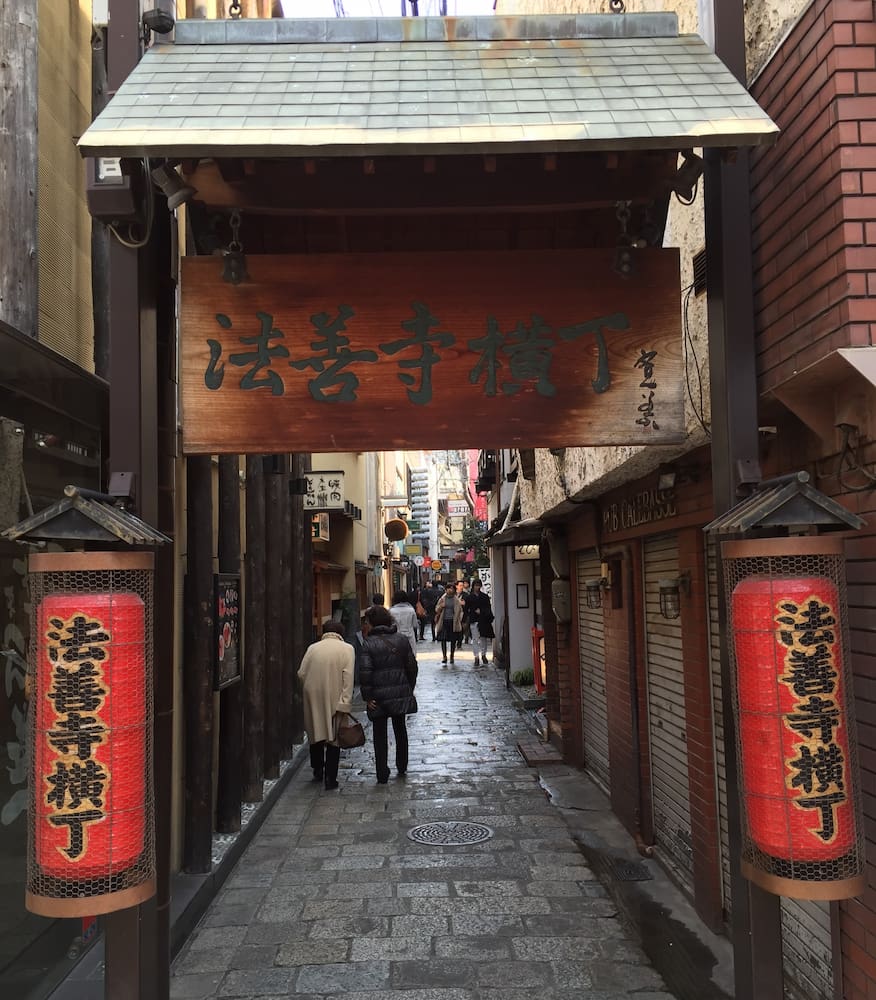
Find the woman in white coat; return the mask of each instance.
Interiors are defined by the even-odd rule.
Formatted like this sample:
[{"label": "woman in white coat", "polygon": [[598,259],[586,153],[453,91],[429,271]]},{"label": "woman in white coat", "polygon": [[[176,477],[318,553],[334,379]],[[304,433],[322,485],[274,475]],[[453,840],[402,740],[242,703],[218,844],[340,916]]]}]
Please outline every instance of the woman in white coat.
[{"label": "woman in white coat", "polygon": [[310,761],[315,781],[324,780],[326,790],[338,789],[339,746],[335,743],[334,716],[336,712],[350,713],[352,709],[354,663],[355,655],[353,647],[345,641],[341,623],[327,621],[324,625],[321,639],[310,646],[302,659],[298,674],[303,686],[304,725],[310,743]]},{"label": "woman in white coat", "polygon": [[415,657],[417,653],[417,638],[419,623],[415,610],[410,601],[408,594],[404,591],[397,591],[393,596],[392,605],[389,610],[398,633],[403,635],[408,639]]}]

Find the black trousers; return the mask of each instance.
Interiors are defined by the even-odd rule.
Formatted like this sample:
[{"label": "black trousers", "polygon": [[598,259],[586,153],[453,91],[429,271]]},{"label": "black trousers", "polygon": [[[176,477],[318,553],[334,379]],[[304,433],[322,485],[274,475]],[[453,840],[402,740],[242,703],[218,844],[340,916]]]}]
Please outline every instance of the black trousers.
[{"label": "black trousers", "polygon": [[456,648],[460,647],[462,643],[462,632],[448,632],[445,628],[441,634],[441,638],[442,660],[447,661],[447,648],[448,636],[450,643],[450,658],[453,659]]},{"label": "black trousers", "polygon": [[427,621],[431,629],[431,635],[432,641],[435,641],[435,629],[434,618],[431,614],[424,618],[419,619],[419,638],[424,640],[424,633]]},{"label": "black trousers", "polygon": [[[388,764],[388,720],[386,716],[372,720],[372,729],[377,779],[379,783],[384,783],[388,780],[390,772]],[[396,757],[396,767],[399,773],[403,773],[407,770],[409,749],[405,714],[391,716],[395,743]]]},{"label": "black trousers", "polygon": [[311,766],[316,780],[324,779],[326,786],[333,785],[337,780],[340,755],[340,748],[325,741],[320,741],[315,743],[311,743],[309,749]]}]

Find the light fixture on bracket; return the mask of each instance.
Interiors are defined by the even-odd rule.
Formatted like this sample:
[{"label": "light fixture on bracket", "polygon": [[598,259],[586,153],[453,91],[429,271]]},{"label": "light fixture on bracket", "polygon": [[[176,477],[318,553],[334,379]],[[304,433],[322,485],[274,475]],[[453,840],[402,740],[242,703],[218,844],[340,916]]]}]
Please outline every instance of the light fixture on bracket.
[{"label": "light fixture on bracket", "polygon": [[669,620],[679,619],[681,613],[681,605],[680,598],[683,593],[687,597],[690,593],[690,575],[688,571],[683,571],[677,577],[658,579],[659,601],[660,612],[663,618]]},{"label": "light fixture on bracket", "polygon": [[601,608],[603,604],[603,595],[609,588],[609,582],[606,576],[589,579],[585,581],[585,587],[587,607],[594,610]]},{"label": "light fixture on bracket", "polygon": [[153,8],[144,12],[142,16],[143,36],[143,44],[149,46],[152,33],[163,35],[169,34],[175,28],[175,20],[173,14],[160,8]]},{"label": "light fixture on bracket", "polygon": [[151,176],[166,198],[169,209],[173,211],[189,200],[197,193],[196,189],[186,184],[172,163],[165,163],[151,171]]}]

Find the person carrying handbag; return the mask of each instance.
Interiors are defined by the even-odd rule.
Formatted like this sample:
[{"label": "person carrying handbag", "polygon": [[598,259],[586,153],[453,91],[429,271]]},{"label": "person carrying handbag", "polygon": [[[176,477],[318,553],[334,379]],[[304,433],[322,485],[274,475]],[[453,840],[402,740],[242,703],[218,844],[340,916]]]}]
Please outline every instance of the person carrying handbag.
[{"label": "person carrying handbag", "polygon": [[450,642],[450,663],[454,663],[454,653],[457,646],[461,645],[463,625],[464,608],[462,602],[456,592],[456,585],[452,582],[448,582],[445,587],[445,593],[437,602],[435,610],[435,623],[442,650],[442,665],[447,665],[447,643]]},{"label": "person carrying handbag", "polygon": [[401,778],[408,769],[409,747],[405,717],[418,711],[414,692],[418,672],[417,661],[408,639],[398,632],[389,611],[381,607],[371,607],[366,613],[366,619],[371,627],[365,640],[361,664],[360,687],[372,725],[377,783],[386,785],[390,772],[388,761],[388,720],[392,721],[395,744],[396,771]]},{"label": "person carrying handbag", "polygon": [[324,781],[326,790],[337,789],[340,748],[335,741],[335,714],[352,712],[353,682],[355,654],[352,646],[345,642],[343,625],[336,622],[326,622],[321,639],[309,646],[302,659],[298,674],[303,690],[304,727],[310,744],[310,759],[314,781]]}]

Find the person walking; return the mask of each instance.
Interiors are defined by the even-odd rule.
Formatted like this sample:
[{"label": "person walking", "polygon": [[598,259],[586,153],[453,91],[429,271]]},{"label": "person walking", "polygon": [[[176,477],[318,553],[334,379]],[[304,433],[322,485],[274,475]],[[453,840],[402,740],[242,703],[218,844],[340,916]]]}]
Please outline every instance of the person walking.
[{"label": "person walking", "polygon": [[465,609],[465,617],[469,624],[474,655],[474,666],[479,666],[482,658],[484,664],[488,664],[487,649],[487,637],[483,631],[488,628],[492,632],[492,623],[494,618],[489,597],[482,589],[482,581],[476,577],[472,582],[470,591],[462,597]]},{"label": "person walking", "polygon": [[436,604],[434,620],[439,632],[442,651],[442,665],[447,665],[447,643],[450,642],[450,663],[454,663],[454,653],[462,638],[463,616],[463,605],[456,592],[456,585],[452,582],[448,582],[445,587],[445,592]]},{"label": "person walking", "polygon": [[337,789],[340,749],[335,741],[334,719],[335,713],[352,711],[353,686],[355,653],[353,647],[344,640],[344,627],[339,622],[327,622],[323,625],[321,638],[306,649],[297,674],[302,683],[304,726],[309,742],[310,761],[314,781],[324,781],[325,790]]},{"label": "person walking", "polygon": [[434,643],[436,637],[435,628],[435,610],[438,600],[443,592],[440,587],[433,583],[429,583],[421,592],[421,602],[426,613],[424,617],[419,619],[420,639],[424,639],[424,633],[427,621],[431,630],[431,639]]},{"label": "person walking", "polygon": [[401,590],[395,592],[389,612],[399,634],[403,635],[410,642],[412,651],[416,658],[418,623],[416,612],[407,593]]},{"label": "person walking", "polygon": [[381,607],[372,607],[365,613],[370,629],[365,639],[361,668],[361,691],[372,727],[377,783],[386,784],[389,777],[387,723],[391,719],[394,733],[396,769],[400,777],[406,774],[409,756],[406,716],[417,712],[417,704],[414,695],[418,670],[417,661],[409,640],[398,632],[389,611]]},{"label": "person walking", "polygon": [[457,597],[462,601],[463,607],[462,636],[459,644],[460,648],[463,643],[470,643],[472,638],[468,617],[465,611],[465,603],[470,593],[470,582],[467,580],[457,581],[456,588]]}]

